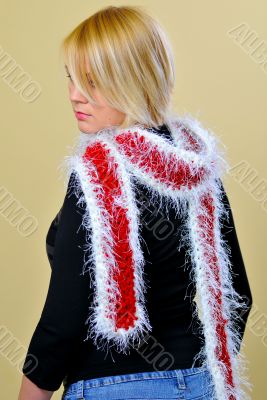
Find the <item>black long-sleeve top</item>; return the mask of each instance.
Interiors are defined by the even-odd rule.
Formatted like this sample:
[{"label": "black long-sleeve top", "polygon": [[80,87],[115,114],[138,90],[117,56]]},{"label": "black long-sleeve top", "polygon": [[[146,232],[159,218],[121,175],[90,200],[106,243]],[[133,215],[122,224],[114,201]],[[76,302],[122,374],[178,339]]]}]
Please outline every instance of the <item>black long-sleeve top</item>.
[{"label": "black long-sleeve top", "polygon": [[[192,318],[196,305],[194,298],[196,291],[195,285],[189,278],[191,264],[186,255],[186,246],[179,246],[181,219],[177,217],[174,209],[169,209],[168,217],[164,209],[150,203],[145,187],[139,184],[137,197],[140,201],[140,194],[145,195],[148,206],[142,209],[141,220],[142,249],[146,262],[144,269],[144,278],[147,282],[146,305],[150,322],[153,328],[141,349],[131,348],[128,354],[119,353],[111,348],[107,351],[96,347],[90,338],[86,340],[88,327],[86,323],[93,294],[93,287],[90,283],[90,273],[82,274],[84,259],[85,231],[82,225],[83,206],[77,204],[77,198],[73,190],[75,174],[71,173],[66,194],[61,208],[49,227],[46,239],[46,249],[51,268],[51,275],[46,300],[38,323],[32,336],[22,370],[25,375],[40,388],[53,391],[58,390],[63,382],[64,386],[82,379],[87,379],[105,376],[166,369],[192,368],[194,357],[203,345],[204,338],[198,331],[198,327],[201,322],[199,318]],[[228,198],[223,188],[224,200],[229,212],[228,219],[222,222],[222,235],[230,247],[234,289],[242,295],[247,303],[247,310],[242,316],[243,322],[238,322],[238,328],[243,338],[246,323],[252,304],[252,297]],[[170,133],[164,124],[157,130],[164,136],[170,138]],[[173,232],[168,231],[168,218],[175,228]],[[193,366],[200,366],[198,359]]]}]

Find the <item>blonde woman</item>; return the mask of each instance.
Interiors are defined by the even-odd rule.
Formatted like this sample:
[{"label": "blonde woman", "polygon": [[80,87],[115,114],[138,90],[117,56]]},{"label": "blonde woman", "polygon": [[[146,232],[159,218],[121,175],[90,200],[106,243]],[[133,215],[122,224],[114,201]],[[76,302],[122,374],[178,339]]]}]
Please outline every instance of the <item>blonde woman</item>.
[{"label": "blonde woman", "polygon": [[[63,400],[85,399],[247,399],[241,384],[246,380],[241,376],[245,361],[239,353],[247,318],[252,305],[252,297],[237,237],[230,205],[221,180],[225,165],[214,136],[191,116],[179,117],[171,112],[171,98],[175,82],[173,54],[166,36],[159,23],[140,7],[110,6],[99,11],[80,23],[63,41],[64,65],[69,82],[69,99],[80,130],[77,145],[67,160],[67,191],[62,207],[50,225],[46,238],[47,252],[52,270],[47,297],[39,322],[33,334],[23,368],[23,379],[18,400],[47,400],[64,384]],[[200,298],[199,309],[194,298],[197,292]]]}]

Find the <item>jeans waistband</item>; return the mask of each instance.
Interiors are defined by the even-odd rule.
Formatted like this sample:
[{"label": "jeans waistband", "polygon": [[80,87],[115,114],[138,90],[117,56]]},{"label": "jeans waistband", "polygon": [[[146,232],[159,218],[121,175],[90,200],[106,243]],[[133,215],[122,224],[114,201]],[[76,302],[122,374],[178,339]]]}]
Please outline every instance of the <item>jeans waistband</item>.
[{"label": "jeans waistband", "polygon": [[198,374],[208,369],[204,366],[200,366],[202,367],[197,367],[185,369],[180,369],[156,371],[140,372],[130,373],[123,375],[114,375],[88,379],[84,380],[80,380],[65,387],[64,394],[76,394],[78,398],[83,398],[83,391],[86,389],[123,382],[146,379],[150,379],[171,378],[175,377],[177,379],[179,388],[186,389],[184,377],[189,375]]}]

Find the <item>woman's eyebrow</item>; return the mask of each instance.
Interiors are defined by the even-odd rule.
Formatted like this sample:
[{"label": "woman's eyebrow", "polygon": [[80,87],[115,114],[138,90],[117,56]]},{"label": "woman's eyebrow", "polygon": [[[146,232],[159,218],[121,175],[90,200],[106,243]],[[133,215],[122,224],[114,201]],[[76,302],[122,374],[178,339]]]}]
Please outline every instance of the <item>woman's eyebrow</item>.
[{"label": "woman's eyebrow", "polygon": [[[64,66],[67,72],[69,72],[68,69],[67,65],[65,64]],[[86,76],[87,74],[91,79],[91,75],[90,72],[86,72]]]}]

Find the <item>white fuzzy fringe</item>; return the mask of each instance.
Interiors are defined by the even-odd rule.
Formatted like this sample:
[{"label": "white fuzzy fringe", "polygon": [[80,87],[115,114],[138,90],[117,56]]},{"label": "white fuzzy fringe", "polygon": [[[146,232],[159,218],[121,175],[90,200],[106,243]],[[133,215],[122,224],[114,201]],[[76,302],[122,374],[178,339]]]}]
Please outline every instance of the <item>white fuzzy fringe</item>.
[{"label": "white fuzzy fringe", "polygon": [[[142,340],[144,334],[152,329],[145,306],[146,285],[143,276],[145,262],[140,244],[139,230],[140,224],[139,218],[140,214],[135,201],[135,179],[147,187],[151,200],[161,207],[165,206],[167,214],[169,207],[174,207],[179,216],[187,215],[185,222],[185,235],[182,239],[189,247],[189,255],[193,266],[190,278],[195,281],[201,309],[205,344],[195,358],[201,360],[209,369],[213,378],[213,397],[217,400],[228,400],[231,394],[237,400],[251,400],[246,391],[252,387],[246,374],[247,368],[247,360],[241,352],[241,337],[235,326],[236,322],[242,318],[238,315],[247,308],[241,296],[233,288],[232,281],[230,255],[231,250],[220,234],[220,222],[227,211],[223,204],[219,181],[229,168],[224,153],[219,147],[219,139],[211,132],[206,129],[195,119],[189,115],[182,117],[175,115],[167,124],[172,134],[173,142],[155,132],[151,132],[138,125],[121,131],[113,128],[103,129],[95,134],[86,134],[81,132],[77,142],[61,165],[66,175],[65,186],[67,186],[71,172],[75,171],[77,178],[73,187],[80,204],[84,205],[85,209],[82,223],[86,231],[87,236],[85,261],[82,273],[88,265],[95,293],[90,315],[85,323],[89,322],[88,337],[93,338],[95,345],[98,346],[98,339],[103,345],[113,342],[118,351],[126,352],[129,347]],[[135,267],[134,284],[137,301],[137,320],[135,326],[127,331],[119,329],[116,333],[110,319],[105,318],[105,310],[109,307],[107,293],[108,284],[107,280],[110,270],[117,267],[112,252],[112,237],[104,205],[99,204],[96,193],[101,192],[101,187],[89,182],[88,169],[91,175],[95,174],[94,166],[89,161],[86,165],[80,160],[87,146],[99,140],[108,148],[118,165],[118,178],[125,190],[123,201],[128,208],[127,216],[130,223],[130,244],[133,251]],[[198,173],[200,167],[205,167],[208,173],[203,182],[190,189],[185,186],[178,190],[160,183],[125,157],[115,140],[116,135],[126,131],[137,132],[142,135],[162,151],[163,157],[160,161],[163,167],[168,168],[167,156],[171,151],[176,157],[177,163],[181,159],[190,164],[192,173]],[[218,285],[216,280],[207,279],[205,262],[197,217],[201,212],[205,215],[205,210],[201,209],[200,196],[211,190],[215,208],[215,220],[214,235],[222,285]],[[212,316],[212,311],[216,306],[209,290],[210,285],[215,291],[222,290],[222,301],[223,317],[228,320],[226,331],[234,383],[234,389],[226,384],[224,367],[226,366],[215,357],[215,349],[217,341],[215,322]],[[190,129],[199,146],[199,153],[189,149],[181,132],[183,126]],[[146,152],[145,156],[148,161],[152,155]],[[112,290],[117,290],[113,281]],[[108,259],[104,256],[104,252],[109,254]],[[104,250],[100,245],[104,244]]]}]

